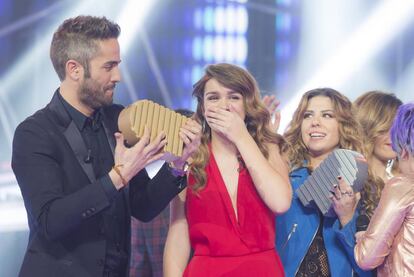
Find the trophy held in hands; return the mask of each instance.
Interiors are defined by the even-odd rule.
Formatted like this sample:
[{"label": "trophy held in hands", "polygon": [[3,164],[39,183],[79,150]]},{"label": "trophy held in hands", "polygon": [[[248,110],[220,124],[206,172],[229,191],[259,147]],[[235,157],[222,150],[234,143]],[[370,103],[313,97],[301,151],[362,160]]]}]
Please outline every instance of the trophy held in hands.
[{"label": "trophy held in hands", "polygon": [[119,129],[123,134],[126,141],[127,145],[131,146],[137,143],[144,133],[145,125],[150,130],[150,142],[154,141],[157,136],[162,130],[166,133],[167,143],[163,148],[164,156],[160,158],[168,162],[175,160],[182,155],[184,143],[179,136],[179,131],[189,118],[165,107],[149,100],[140,100],[130,105],[121,111],[118,120]]},{"label": "trophy held in hands", "polygon": [[330,198],[333,190],[333,185],[338,183],[337,177],[340,176],[352,187],[354,192],[360,192],[368,176],[368,165],[366,160],[362,154],[354,151],[343,149],[336,149],[319,165],[307,179],[304,184],[299,187],[296,192],[300,200],[305,207],[310,207],[316,205],[323,215],[329,217],[335,217],[336,215],[332,207],[332,202]]}]

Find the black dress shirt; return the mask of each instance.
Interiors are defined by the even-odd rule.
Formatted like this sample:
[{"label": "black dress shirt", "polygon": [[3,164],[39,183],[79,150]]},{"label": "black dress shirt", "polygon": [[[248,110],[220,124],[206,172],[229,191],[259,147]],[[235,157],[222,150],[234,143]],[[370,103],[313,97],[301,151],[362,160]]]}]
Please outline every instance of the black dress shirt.
[{"label": "black dress shirt", "polygon": [[125,268],[128,262],[127,245],[127,233],[127,222],[125,218],[127,215],[126,199],[123,193],[117,191],[108,174],[114,163],[113,155],[102,122],[102,112],[99,110],[95,111],[92,117],[87,117],[73,107],[59,94],[62,103],[79,130],[88,149],[88,153],[84,161],[92,164],[96,178],[102,185],[109,199],[112,199],[111,207],[103,212],[103,219],[101,229],[102,234],[106,239],[106,256],[104,264],[104,272],[109,276],[126,276]]}]

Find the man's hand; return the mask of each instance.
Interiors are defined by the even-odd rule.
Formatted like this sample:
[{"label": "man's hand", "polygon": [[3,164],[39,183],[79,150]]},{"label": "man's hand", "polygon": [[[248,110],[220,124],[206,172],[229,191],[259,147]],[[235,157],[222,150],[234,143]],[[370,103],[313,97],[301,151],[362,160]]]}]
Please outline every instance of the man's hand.
[{"label": "man's hand", "polygon": [[[130,148],[127,148],[124,144],[124,136],[120,133],[115,133],[116,143],[114,159],[115,165],[118,169],[118,173],[113,169],[109,174],[117,189],[123,188],[122,187],[127,184],[122,184],[122,179],[126,182],[128,182],[140,171],[149,164],[161,158],[163,154],[160,149],[167,144],[165,132],[161,132],[151,144],[150,141],[150,130],[145,126],[144,134],[139,141],[139,142]],[[119,175],[123,177],[121,179]]]}]

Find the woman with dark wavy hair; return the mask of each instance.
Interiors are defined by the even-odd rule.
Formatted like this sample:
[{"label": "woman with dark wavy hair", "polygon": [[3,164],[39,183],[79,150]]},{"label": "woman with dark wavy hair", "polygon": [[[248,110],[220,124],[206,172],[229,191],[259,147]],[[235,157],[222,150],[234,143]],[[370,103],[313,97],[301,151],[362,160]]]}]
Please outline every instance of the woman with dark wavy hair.
[{"label": "woman with dark wavy hair", "polygon": [[[355,243],[356,221],[358,210],[359,193],[354,193],[351,187],[342,180],[338,179],[338,184],[333,192],[332,201],[336,217],[324,217],[317,208],[303,206],[295,192],[290,209],[284,214],[276,218],[276,229],[278,233],[276,242],[277,248],[287,276],[338,276],[352,277],[355,271],[360,276],[365,276],[370,274],[361,270],[355,263],[353,255],[353,248]],[[305,93],[302,98],[285,133],[285,138],[290,147],[283,150],[290,160],[291,165],[290,180],[293,191],[303,184],[310,175],[333,150],[340,148],[353,150],[361,152],[361,143],[356,122],[352,114],[350,101],[342,94],[332,88],[318,88]]]},{"label": "woman with dark wavy hair", "polygon": [[[203,127],[201,145],[191,164],[187,189],[174,199],[171,204],[171,223],[164,255],[164,275],[169,276],[284,276],[283,269],[275,249],[274,215],[285,212],[289,208],[292,194],[288,178],[288,168],[286,162],[281,158],[280,149],[283,139],[269,129],[270,114],[260,101],[259,91],[255,80],[247,71],[237,66],[228,64],[218,64],[207,66],[205,74],[194,86],[193,94],[197,99],[197,108],[195,118]],[[191,247],[195,253],[187,266]]]}]

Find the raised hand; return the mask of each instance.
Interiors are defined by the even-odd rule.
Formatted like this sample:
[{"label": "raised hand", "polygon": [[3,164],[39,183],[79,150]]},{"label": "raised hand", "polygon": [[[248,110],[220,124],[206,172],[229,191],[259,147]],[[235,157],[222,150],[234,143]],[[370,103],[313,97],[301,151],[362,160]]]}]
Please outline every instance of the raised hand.
[{"label": "raised hand", "polygon": [[[150,141],[150,130],[145,126],[144,134],[139,141],[139,142],[130,148],[127,148],[124,144],[124,136],[120,133],[115,133],[116,143],[114,158],[115,164],[118,168],[120,174],[123,178],[124,181],[128,182],[140,171],[150,163],[155,161],[161,158],[163,154],[160,150],[166,143],[166,136],[164,132],[161,132],[151,144]],[[114,182],[115,185],[118,189],[127,184],[118,185]],[[114,174],[110,172],[110,176]]]},{"label": "raised hand", "polygon": [[272,120],[273,116],[274,118],[275,119],[270,121],[269,126],[273,132],[277,133],[280,123],[281,118],[280,111],[277,110],[280,104],[280,101],[276,99],[277,98],[273,95],[269,96],[270,95],[265,95],[262,99],[263,104],[265,105],[270,114]]}]

